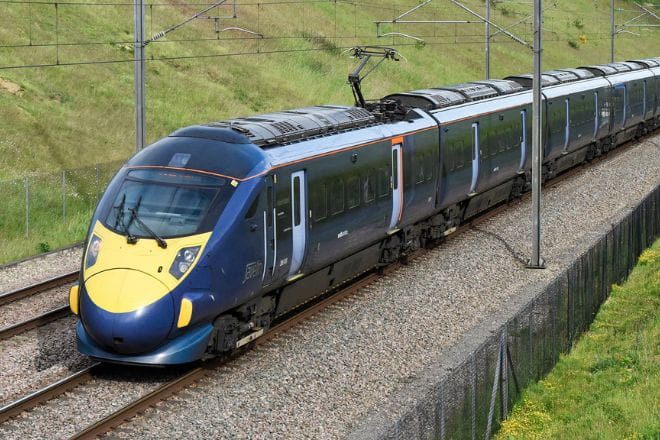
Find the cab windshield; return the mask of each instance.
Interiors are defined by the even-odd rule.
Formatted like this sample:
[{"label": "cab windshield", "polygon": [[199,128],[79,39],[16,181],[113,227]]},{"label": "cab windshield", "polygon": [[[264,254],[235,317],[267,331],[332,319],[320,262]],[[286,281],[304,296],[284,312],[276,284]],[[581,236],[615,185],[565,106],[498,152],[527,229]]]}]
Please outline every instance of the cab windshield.
[{"label": "cab windshield", "polygon": [[210,231],[230,197],[233,189],[224,178],[189,172],[184,172],[161,169],[136,169],[129,172],[116,195],[113,203],[103,222],[105,226],[123,235],[144,238],[152,237],[152,232],[163,238],[168,238],[195,234]]}]

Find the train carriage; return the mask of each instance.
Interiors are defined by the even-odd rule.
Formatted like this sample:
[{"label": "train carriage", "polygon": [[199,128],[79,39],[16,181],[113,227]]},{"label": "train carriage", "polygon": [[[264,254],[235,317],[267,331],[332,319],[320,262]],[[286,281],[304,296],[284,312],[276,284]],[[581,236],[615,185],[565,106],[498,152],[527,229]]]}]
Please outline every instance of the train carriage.
[{"label": "train carriage", "polygon": [[[174,365],[204,359],[236,349],[259,337],[278,317],[372,268],[389,264],[417,248],[447,235],[461,222],[498,203],[517,197],[531,185],[531,75],[514,75],[505,80],[489,80],[393,94],[365,107],[317,106],[182,128],[138,153],[126,163],[108,186],[93,216],[86,241],[80,280],[70,291],[70,308],[79,315],[77,338],[79,351],[104,361],[152,365]],[[652,59],[549,71],[543,74],[543,175],[544,179],[656,127],[660,116],[660,60]]]}]

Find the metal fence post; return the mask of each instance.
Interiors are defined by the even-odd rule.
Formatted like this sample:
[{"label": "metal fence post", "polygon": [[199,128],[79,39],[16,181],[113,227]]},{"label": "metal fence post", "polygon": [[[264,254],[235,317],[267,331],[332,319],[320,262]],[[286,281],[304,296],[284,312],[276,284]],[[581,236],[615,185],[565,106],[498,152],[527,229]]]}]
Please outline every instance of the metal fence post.
[{"label": "metal fence post", "polygon": [[470,373],[471,399],[471,439],[476,440],[476,404],[477,406],[476,398],[476,352],[473,352],[471,356],[470,369]]},{"label": "metal fence post", "polygon": [[27,176],[24,178],[25,198],[25,236],[28,237],[29,235],[29,206],[30,202],[29,187],[29,179]]},{"label": "metal fence post", "polygon": [[66,170],[62,170],[62,222],[65,223],[66,221]]},{"label": "metal fence post", "polygon": [[507,359],[508,337],[508,321],[503,330],[502,339],[500,347],[501,375],[500,387],[501,409],[501,420],[505,420],[508,416],[508,378]]},{"label": "metal fence post", "polygon": [[98,203],[100,196],[100,172],[98,163],[96,164],[95,165],[95,175],[96,195],[96,203]]}]

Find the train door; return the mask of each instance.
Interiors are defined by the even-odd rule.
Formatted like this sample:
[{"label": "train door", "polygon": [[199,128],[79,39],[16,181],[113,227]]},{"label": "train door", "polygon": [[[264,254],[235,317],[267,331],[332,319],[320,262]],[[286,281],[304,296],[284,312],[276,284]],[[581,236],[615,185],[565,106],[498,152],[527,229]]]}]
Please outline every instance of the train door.
[{"label": "train door", "polygon": [[594,122],[593,141],[597,140],[600,121],[599,122],[600,117],[599,106],[599,98],[598,91],[597,91],[595,92],[594,93]]},{"label": "train door", "polygon": [[473,146],[472,151],[472,174],[469,192],[470,195],[475,192],[477,187],[479,173],[480,151],[480,140],[479,123],[477,122],[472,124],[472,142]]},{"label": "train door", "polygon": [[565,100],[565,123],[564,138],[563,153],[567,152],[569,146],[570,140],[570,127],[571,123],[570,118],[570,101],[567,97]]},{"label": "train door", "polygon": [[263,225],[264,267],[262,277],[262,284],[265,286],[269,284],[275,276],[277,256],[276,222],[277,218],[274,200],[274,195],[273,180],[271,176],[266,176],[265,181],[265,189],[266,199],[263,214]]},{"label": "train door", "polygon": [[646,114],[647,108],[647,81],[645,78],[643,81],[643,96],[642,103],[643,101],[642,112],[642,120],[645,120],[647,116]]},{"label": "train door", "polygon": [[518,172],[524,172],[524,169],[527,157],[527,110],[525,109],[520,111],[521,119],[521,129],[522,131],[520,139],[521,139],[520,146],[520,159]]},{"label": "train door", "polygon": [[292,226],[292,246],[291,263],[289,269],[289,276],[295,275],[301,268],[304,257],[306,244],[308,215],[307,217],[307,198],[306,189],[305,170],[295,172],[291,174],[291,210],[292,214],[291,218]]},{"label": "train door", "polygon": [[403,153],[402,149],[403,145],[403,138],[397,138],[392,140],[391,159],[391,177],[392,199],[392,211],[389,229],[394,230],[402,217],[403,207]]}]

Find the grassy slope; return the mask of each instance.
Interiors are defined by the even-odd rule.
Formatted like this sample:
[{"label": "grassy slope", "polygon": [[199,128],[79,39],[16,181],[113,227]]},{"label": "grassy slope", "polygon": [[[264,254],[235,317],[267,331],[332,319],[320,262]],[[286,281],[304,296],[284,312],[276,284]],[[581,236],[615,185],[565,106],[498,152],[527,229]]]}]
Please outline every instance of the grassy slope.
[{"label": "grassy slope", "polygon": [[505,422],[496,439],[545,439],[556,438],[579,439],[660,439],[660,427],[658,390],[660,386],[660,363],[658,342],[660,337],[660,240],[642,254],[636,268],[623,286],[615,286],[612,295],[603,306],[590,329],[577,343],[570,354],[562,357],[552,372],[543,380],[529,387],[523,394],[521,402],[515,406],[511,418]]},{"label": "grassy slope", "polygon": [[[477,79],[483,77],[483,25],[406,27],[400,24],[396,31],[426,36],[427,46],[411,44],[411,40],[376,39],[373,20],[391,18],[419,3],[413,0],[359,1],[359,6],[343,3],[268,4],[275,0],[265,0],[259,5],[243,5],[238,8],[239,19],[225,24],[261,31],[267,38],[261,41],[228,39],[220,42],[171,43],[168,39],[215,37],[207,20],[198,20],[148,47],[148,57],[174,57],[230,53],[273,50],[315,48],[322,50],[310,52],[232,56],[148,62],[147,80],[148,140],[153,141],[182,126],[225,118],[321,103],[352,103],[345,76],[356,64],[340,49],[357,44],[409,44],[400,48],[408,61],[384,64],[364,83],[367,96],[378,97],[390,92]],[[0,70],[0,79],[10,86],[0,86],[0,206],[14,208],[0,213],[0,263],[33,253],[41,241],[55,247],[80,239],[94,199],[79,197],[90,189],[79,183],[71,190],[78,207],[70,207],[66,223],[61,223],[61,194],[57,189],[57,176],[33,190],[51,195],[53,200],[39,202],[42,213],[32,209],[30,235],[25,239],[22,189],[2,182],[31,173],[42,173],[127,158],[134,150],[133,111],[133,67],[131,62],[104,65]],[[608,61],[608,0],[577,0],[546,10],[544,65],[547,69]],[[132,29],[132,7],[60,5],[59,9],[60,42],[131,41]],[[45,5],[0,4],[0,45],[29,43],[30,31],[33,44],[55,42],[53,6]],[[531,51],[500,35],[492,45],[492,77],[531,71]],[[132,59],[131,44],[118,44],[112,46],[60,47],[60,62],[91,60]],[[622,36],[617,42],[617,59],[660,55],[660,28],[641,30],[642,37]],[[163,29],[200,10],[195,7],[155,7],[147,10],[148,35]],[[56,55],[54,48],[0,49],[0,65],[53,62]],[[413,19],[465,19],[470,17],[443,0],[438,0],[406,18]],[[492,18],[503,25],[518,20],[532,11],[530,5],[519,3],[497,3]],[[529,27],[519,26],[512,29],[530,41]],[[475,0],[467,4],[483,12],[483,2]],[[242,35],[230,32],[222,34],[225,39]],[[631,3],[621,2],[620,6],[631,9]],[[621,13],[621,22],[631,13]],[[469,40],[473,44],[452,44]],[[18,85],[20,92],[8,91]]]},{"label": "grassy slope", "polygon": [[[0,178],[102,161],[125,158],[133,149],[132,64],[126,64],[11,70],[0,70],[0,76],[22,87],[21,97],[0,89]],[[183,125],[317,103],[351,103],[350,91],[345,84],[346,72],[355,63],[335,50],[313,53],[228,57],[148,63],[148,105],[149,139],[154,140]],[[475,45],[430,44],[423,48],[409,46],[402,49],[408,61],[385,67],[370,78],[365,87],[372,97],[394,91],[480,78],[483,70],[483,45],[480,37],[471,37]],[[562,2],[561,9],[547,9],[546,21],[546,35],[545,67],[550,68],[607,61],[609,42],[598,32],[607,32],[608,0]],[[259,28],[267,37],[315,35],[324,36],[324,45],[308,40],[263,41],[261,49],[349,46],[359,42],[392,43],[389,39],[344,38],[335,40],[335,5],[322,4],[261,6]],[[69,7],[60,10],[61,42],[131,40],[132,27],[131,7]],[[359,7],[356,12],[352,6],[337,3],[337,36],[374,35],[373,19],[391,17],[394,13],[380,8]],[[183,56],[195,54],[224,53],[254,48],[255,41],[234,41],[228,42],[157,44],[148,47],[150,56]],[[493,77],[531,70],[531,54],[528,50],[500,36],[493,48]],[[0,29],[0,42],[5,44],[27,42],[28,31],[25,6],[0,4],[3,25]],[[660,54],[660,32],[648,30],[640,38],[625,36],[617,44],[618,59]],[[59,50],[61,61],[131,58],[130,44]],[[0,50],[2,64],[53,61],[54,49]],[[44,6],[33,8],[34,22],[32,32],[34,42],[54,41],[52,8]],[[158,8],[153,23],[147,21],[148,29],[159,30],[179,20],[195,9]],[[494,21],[509,24],[531,10],[527,4],[500,4],[495,8]],[[421,10],[409,18],[429,19],[444,10],[443,18],[468,18],[465,14],[439,0],[437,6]],[[170,38],[212,37],[207,21],[199,21],[172,34]],[[256,6],[239,7],[240,18],[235,24],[255,29]],[[455,27],[401,27],[397,30],[413,34],[454,33]],[[484,32],[481,24],[456,28],[458,33],[475,34]],[[416,1],[383,1],[386,6],[397,5],[397,14]],[[578,41],[580,34],[588,39],[576,50],[567,44],[568,40]],[[473,7],[483,11],[482,3],[473,3]],[[575,27],[575,19],[581,20],[583,28]],[[451,41],[429,38],[430,43]]]}]

